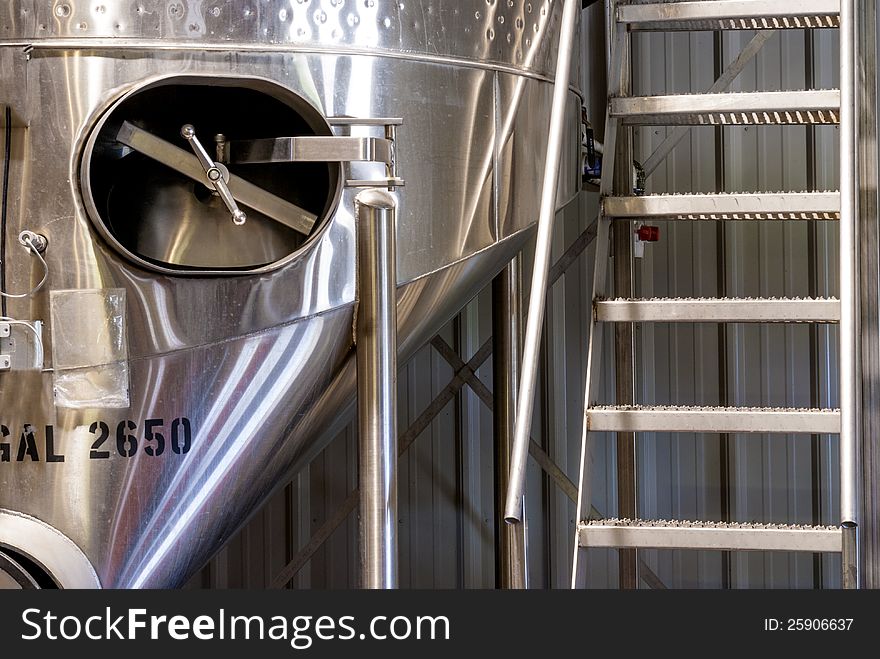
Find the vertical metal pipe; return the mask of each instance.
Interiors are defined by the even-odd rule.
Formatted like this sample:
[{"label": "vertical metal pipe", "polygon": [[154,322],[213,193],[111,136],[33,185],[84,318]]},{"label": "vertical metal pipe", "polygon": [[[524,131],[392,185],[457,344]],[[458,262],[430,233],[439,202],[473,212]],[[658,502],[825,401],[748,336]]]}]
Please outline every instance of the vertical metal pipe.
[{"label": "vertical metal pipe", "polygon": [[[453,452],[455,524],[455,553],[456,557],[455,576],[456,589],[465,589],[468,580],[469,561],[467,499],[467,459],[465,421],[467,415],[464,402],[465,395],[460,388],[454,395],[453,414]],[[451,324],[454,354],[459,355],[464,354],[463,347],[466,341],[466,324],[463,310],[456,315]]]},{"label": "vertical metal pipe", "polygon": [[[840,520],[846,536],[858,537],[857,529],[849,530],[851,526],[858,526],[858,450],[860,430],[859,404],[861,393],[858,365],[858,303],[857,296],[858,277],[858,179],[856,91],[856,64],[857,38],[855,14],[855,0],[841,0],[840,5],[840,323],[839,327],[840,337]],[[843,554],[843,586],[858,587],[858,544]]]},{"label": "vertical metal pipe", "polygon": [[520,364],[522,303],[521,294],[521,259],[517,255],[493,281],[493,410],[495,453],[496,525],[495,549],[496,565],[496,587],[503,589],[521,589],[526,587],[525,572],[525,525],[504,523],[505,498],[507,490],[514,431],[515,411]]},{"label": "vertical metal pipe", "polygon": [[386,191],[371,189],[359,193],[356,198],[358,278],[358,306],[356,319],[360,496],[360,554],[362,570],[362,587],[370,589],[390,589],[398,586],[397,499],[397,431],[396,418],[397,372],[395,214],[396,204],[393,196]]},{"label": "vertical metal pipe", "polygon": [[562,148],[572,53],[580,11],[580,0],[565,0],[557,59],[553,99],[550,122],[535,254],[519,390],[517,404],[514,443],[511,459],[510,479],[505,508],[505,519],[511,523],[522,523],[522,503],[537,370],[549,272],[553,227],[555,217],[557,185]]},{"label": "vertical metal pipe", "polygon": [[859,572],[858,568],[859,562],[859,530],[857,524],[850,522],[844,522],[841,527],[842,537],[842,587],[845,589],[857,589],[859,586]]},{"label": "vertical metal pipe", "polygon": [[[841,522],[845,529],[858,523],[857,469],[860,420],[858,412],[860,393],[860,383],[858,371],[858,310],[857,306],[858,220],[858,181],[856,93],[856,59],[857,37],[855,18],[855,0],[840,0],[840,182],[840,316],[839,330],[840,340],[840,389],[841,429],[840,438]],[[858,561],[856,547],[843,556],[844,583],[854,584],[852,574]],[[847,563],[854,555],[856,565]],[[855,534],[854,530],[844,534]]]}]

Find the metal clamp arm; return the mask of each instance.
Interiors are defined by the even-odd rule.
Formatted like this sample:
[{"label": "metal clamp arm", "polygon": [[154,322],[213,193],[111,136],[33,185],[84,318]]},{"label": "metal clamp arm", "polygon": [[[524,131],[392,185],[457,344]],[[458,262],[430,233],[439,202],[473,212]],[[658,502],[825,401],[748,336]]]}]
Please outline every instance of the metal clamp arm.
[{"label": "metal clamp arm", "polygon": [[386,175],[385,179],[346,179],[346,187],[387,187],[391,191],[404,185],[404,181],[398,176],[396,151],[397,127],[403,123],[401,118],[368,118],[330,117],[327,122],[334,127],[368,126],[373,127],[384,127],[384,136],[320,135],[230,140],[221,134],[216,135],[218,161],[229,164],[279,163],[298,162],[376,162],[385,164]]},{"label": "metal clamp arm", "polygon": [[228,141],[223,147],[229,153],[227,162],[234,164],[243,164],[285,162],[381,162],[389,166],[393,160],[393,141],[384,138],[341,136],[300,136]]},{"label": "metal clamp arm", "polygon": [[242,225],[246,222],[246,214],[240,210],[227,185],[224,174],[219,165],[212,160],[196,136],[194,127],[190,124],[186,124],[181,129],[181,135],[187,140],[203,168],[209,181],[231,213],[233,224]]},{"label": "metal clamp arm", "polygon": [[[233,174],[228,174],[228,181],[224,175],[224,180],[235,198],[241,203],[276,221],[305,235],[310,234],[316,221],[316,215]],[[198,157],[173,144],[125,120],[120,128],[116,137],[119,142],[199,183],[203,183],[205,175],[204,169]],[[224,171],[223,165],[217,165]]]}]

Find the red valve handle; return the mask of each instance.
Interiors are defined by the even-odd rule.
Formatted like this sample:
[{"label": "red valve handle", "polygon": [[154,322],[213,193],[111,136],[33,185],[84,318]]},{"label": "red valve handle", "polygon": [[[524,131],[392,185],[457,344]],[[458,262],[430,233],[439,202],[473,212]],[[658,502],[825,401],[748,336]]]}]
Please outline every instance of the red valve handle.
[{"label": "red valve handle", "polygon": [[636,231],[637,236],[640,241],[647,242],[655,242],[659,241],[660,235],[660,231],[659,227],[655,226],[641,225]]}]

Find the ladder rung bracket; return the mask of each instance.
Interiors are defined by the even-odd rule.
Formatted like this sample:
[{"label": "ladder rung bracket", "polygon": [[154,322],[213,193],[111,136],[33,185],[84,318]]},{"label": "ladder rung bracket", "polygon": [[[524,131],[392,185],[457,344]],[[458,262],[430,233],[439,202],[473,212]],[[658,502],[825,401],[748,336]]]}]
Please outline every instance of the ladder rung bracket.
[{"label": "ladder rung bracket", "polygon": [[651,522],[612,519],[592,521],[578,525],[578,541],[582,548],[635,548],[746,551],[787,551],[820,553],[827,552],[836,553],[841,551],[842,543],[841,530],[837,527],[764,524],[748,524],[704,522],[687,522],[667,521]]},{"label": "ladder rung bracket", "polygon": [[700,1],[681,1],[647,2],[620,4],[617,10],[617,21],[628,24],[632,30],[730,30],[839,28],[839,0],[798,0],[795,4],[774,0],[704,0]]},{"label": "ladder rung bracket", "polygon": [[588,430],[598,432],[672,432],[695,433],[768,433],[805,434],[836,434],[840,432],[840,411],[830,409],[780,408],[723,407],[644,406],[597,406],[586,409]]},{"label": "ladder rung bracket", "polygon": [[802,91],[690,94],[611,98],[610,103],[610,113],[628,125],[784,125],[839,124],[840,90],[807,90]]},{"label": "ladder rung bracket", "polygon": [[774,193],[674,194],[665,194],[641,196],[608,197],[603,200],[603,214],[615,218],[645,218],[683,220],[838,220],[840,210],[840,197],[838,192],[803,192],[797,193]]},{"label": "ladder rung bracket", "polygon": [[595,302],[596,321],[605,322],[662,322],[757,323],[838,323],[840,316],[840,303],[838,299],[787,298],[655,298],[651,299],[624,299],[600,300]]}]

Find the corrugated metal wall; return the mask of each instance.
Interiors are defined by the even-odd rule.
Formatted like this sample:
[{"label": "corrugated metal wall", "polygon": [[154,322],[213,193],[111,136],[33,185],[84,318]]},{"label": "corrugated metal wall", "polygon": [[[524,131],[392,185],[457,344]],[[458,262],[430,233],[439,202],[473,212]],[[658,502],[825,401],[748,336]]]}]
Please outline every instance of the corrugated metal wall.
[{"label": "corrugated metal wall", "polygon": [[[494,588],[494,516],[492,416],[471,387],[448,391],[455,370],[430,344],[400,370],[399,426],[402,432],[442,393],[449,401],[413,443],[400,465],[400,586],[423,588]],[[814,523],[835,523],[837,502],[836,445],[829,437],[646,434],[638,438],[639,510],[642,517]],[[637,333],[640,403],[715,404],[834,407],[834,329],[799,326],[648,326]],[[836,227],[826,222],[708,222],[664,224],[661,242],[649,246],[636,271],[639,296],[798,296],[835,294]],[[649,180],[648,192],[763,191],[836,188],[836,128],[712,128],[693,129]],[[343,506],[357,483],[355,432],[350,425],[212,561],[192,583],[193,587],[265,587],[322,526]],[[580,446],[592,252],[591,246],[556,283],[549,295],[541,385],[532,434],[571,479],[576,480]],[[645,562],[668,587],[808,587],[838,585],[837,559],[755,553],[725,557],[717,553],[653,551],[642,554]],[[634,39],[634,93],[652,94],[705,91],[754,34],[749,32],[636,35]],[[837,31],[776,33],[733,85],[733,91],[836,87]],[[527,505],[531,587],[567,587],[575,505],[533,462],[529,472]],[[356,585],[356,517],[350,514],[289,584],[296,588],[344,588]],[[491,294],[487,288],[439,336],[467,363],[491,337]],[[601,515],[615,515],[614,445],[610,437],[597,437],[593,445],[594,505]],[[560,215],[554,245],[556,259],[586,229],[598,210],[595,194],[587,193]],[[617,569],[615,552],[596,551],[589,564],[592,587],[616,587]],[[636,131],[636,159],[644,160],[667,134],[662,127]],[[584,90],[602,83],[601,67],[585,66]],[[484,386],[491,390],[491,357],[475,371]],[[584,55],[595,63],[597,41],[584,38]],[[589,29],[601,26],[601,7],[593,7]],[[605,399],[610,401],[612,378],[605,374]]]}]

